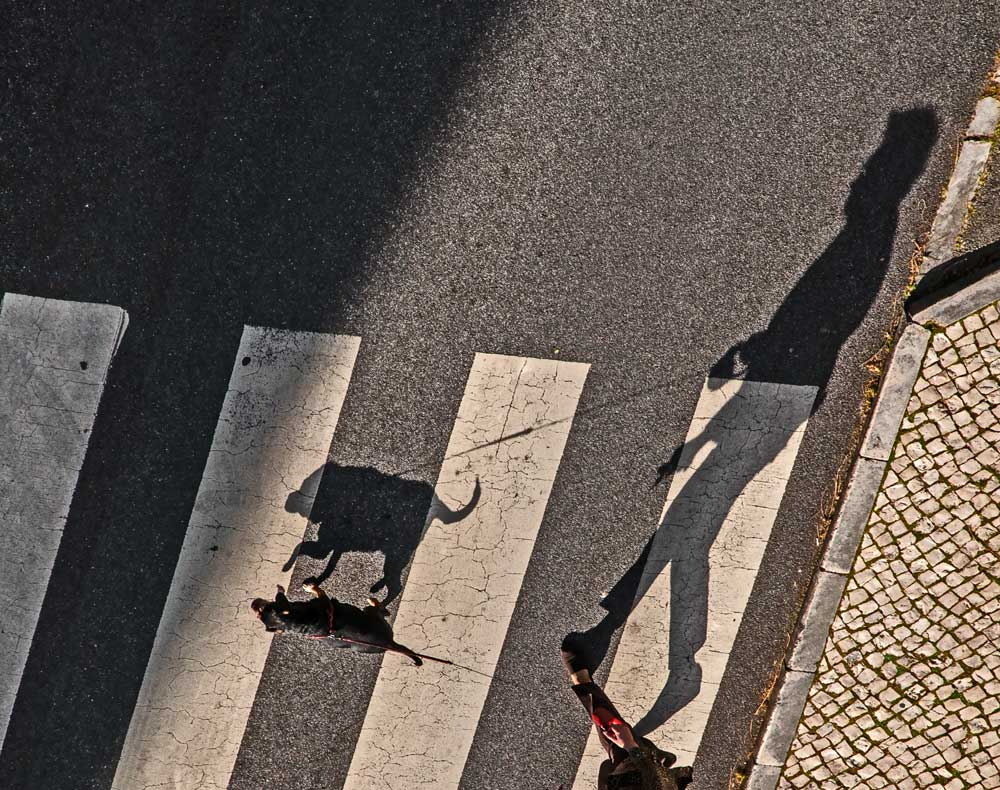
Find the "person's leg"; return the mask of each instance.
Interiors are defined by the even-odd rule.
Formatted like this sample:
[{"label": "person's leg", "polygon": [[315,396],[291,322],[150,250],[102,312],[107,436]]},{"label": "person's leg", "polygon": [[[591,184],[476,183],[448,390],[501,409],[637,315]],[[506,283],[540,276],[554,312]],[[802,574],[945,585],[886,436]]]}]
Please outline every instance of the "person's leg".
[{"label": "person's leg", "polygon": [[[601,687],[592,681],[590,667],[586,651],[575,634],[565,637],[561,646],[562,660],[567,669],[574,692],[596,726],[598,720],[622,719],[614,705],[606,695]],[[600,744],[607,754],[612,764],[616,765],[628,757],[628,752],[609,740],[604,734],[600,726],[596,728]]]},{"label": "person's leg", "polygon": [[[623,722],[636,738],[632,726],[626,723],[601,687],[593,681],[590,674],[592,665],[581,634],[567,635],[561,646],[562,659],[569,675],[573,690],[595,723],[600,744],[607,754],[611,765],[617,765],[629,757],[628,752],[607,738],[598,724],[597,719],[607,720],[615,718]],[[681,790],[692,781],[692,767],[671,768],[678,758],[672,753],[661,749],[646,738],[638,739],[651,752],[652,759],[667,768]]]}]

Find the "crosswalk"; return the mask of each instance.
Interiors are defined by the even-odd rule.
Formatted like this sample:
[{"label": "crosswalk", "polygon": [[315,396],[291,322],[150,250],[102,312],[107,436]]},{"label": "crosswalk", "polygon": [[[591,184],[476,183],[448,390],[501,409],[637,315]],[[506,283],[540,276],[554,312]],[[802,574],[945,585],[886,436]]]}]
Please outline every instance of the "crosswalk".
[{"label": "crosswalk", "polygon": [[202,788],[206,790],[226,790],[266,658],[269,642],[247,610],[248,602],[261,592],[289,582],[290,572],[281,572],[281,563],[290,555],[306,526],[304,517],[283,508],[294,481],[302,480],[325,462],[358,351],[359,338],[279,331],[246,327],[241,343],[192,515],[114,781],[115,790],[151,787]]},{"label": "crosswalk", "polygon": [[[304,534],[364,338],[245,326],[203,475],[114,777],[113,790],[222,790],[229,787],[270,651],[270,641],[248,610],[249,600],[291,580],[290,563]],[[479,353],[473,357],[426,518],[395,610],[394,629],[409,647],[455,661],[453,667],[428,663],[418,671],[394,654],[382,658],[357,736],[343,786],[348,790],[426,788],[459,790],[500,655],[545,514],[591,368],[587,363]],[[681,461],[667,498],[636,601],[610,669],[608,692],[652,739],[693,761],[809,418],[816,388],[708,379],[698,403]],[[29,655],[31,640],[102,390],[128,317],[120,309],[6,294],[0,313],[0,357],[8,374],[0,392],[2,544],[0,594],[18,616],[4,623],[0,644],[0,745]],[[594,787],[600,752],[594,737],[580,743],[575,788]]]},{"label": "crosswalk", "polygon": [[[495,668],[560,461],[589,367],[584,364],[478,354],[473,365],[435,491],[441,501],[458,503],[477,482],[483,488],[479,503],[467,520],[447,526],[431,517],[416,554],[394,625],[398,631],[420,634],[423,650],[448,657],[465,668],[428,664],[416,683],[411,669],[400,662],[383,661],[344,790],[364,790],[368,788],[458,788],[489,688],[488,677]],[[447,754],[434,748],[443,731],[449,732]],[[386,752],[383,743],[393,743],[394,753]]]},{"label": "crosswalk", "polygon": [[0,597],[5,615],[0,638],[0,746],[5,741],[7,728],[72,499],[111,362],[127,325],[127,313],[115,307],[6,294],[0,306],[0,559]]}]

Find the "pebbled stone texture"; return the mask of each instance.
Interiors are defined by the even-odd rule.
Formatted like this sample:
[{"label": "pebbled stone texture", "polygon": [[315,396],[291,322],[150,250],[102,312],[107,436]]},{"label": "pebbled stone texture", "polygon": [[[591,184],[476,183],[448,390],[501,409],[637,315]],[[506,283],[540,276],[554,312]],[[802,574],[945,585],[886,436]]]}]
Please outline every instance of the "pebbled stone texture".
[{"label": "pebbled stone texture", "polygon": [[1000,312],[994,304],[934,335],[908,405],[888,471],[877,499],[778,788],[856,787],[871,788],[945,787],[951,789],[1000,787],[1000,508],[1000,449]]}]

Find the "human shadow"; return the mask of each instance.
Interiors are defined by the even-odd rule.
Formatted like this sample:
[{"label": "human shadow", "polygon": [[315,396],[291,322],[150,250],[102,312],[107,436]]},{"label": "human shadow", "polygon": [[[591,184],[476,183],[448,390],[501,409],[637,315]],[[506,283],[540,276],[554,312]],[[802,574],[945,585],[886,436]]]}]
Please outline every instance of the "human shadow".
[{"label": "human shadow", "polygon": [[417,548],[426,524],[435,519],[445,524],[455,523],[467,517],[478,504],[481,492],[478,478],[467,505],[452,511],[435,494],[431,485],[378,471],[373,468],[341,465],[331,462],[313,472],[286,500],[285,510],[307,518],[318,527],[317,539],[301,542],[285,564],[283,571],[290,571],[300,553],[317,560],[329,558],[324,569],[317,577],[321,584],[334,572],[342,555],[348,552],[380,552],[384,555],[383,576],[371,586],[370,593],[386,590],[385,604],[394,600],[400,594],[402,574]]},{"label": "human shadow", "polygon": [[[886,276],[898,222],[899,205],[924,169],[938,132],[937,115],[928,107],[891,112],[881,143],[854,181],[845,205],[845,226],[794,286],[764,330],[731,347],[711,370],[708,389],[728,388],[718,409],[696,437],[684,445],[677,471],[683,481],[665,509],[656,533],[641,555],[602,604],[608,614],[585,634],[595,664],[605,658],[613,633],[621,627],[669,563],[668,681],[647,713],[634,726],[639,735],[652,732],[696,697],[702,687],[702,667],[696,657],[706,641],[709,625],[709,552],[749,482],[770,475],[772,464],[793,435],[821,403],[841,347],[865,317]],[[778,387],[787,383],[816,389],[791,392]],[[737,566],[742,547],[734,545],[732,559]],[[741,502],[739,508],[758,507],[758,503]]]}]

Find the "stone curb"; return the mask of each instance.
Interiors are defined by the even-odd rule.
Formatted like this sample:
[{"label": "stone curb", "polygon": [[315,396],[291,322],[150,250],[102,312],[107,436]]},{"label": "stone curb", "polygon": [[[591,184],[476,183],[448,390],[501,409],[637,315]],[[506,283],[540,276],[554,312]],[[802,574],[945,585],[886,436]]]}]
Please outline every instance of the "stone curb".
[{"label": "stone curb", "polygon": [[[789,669],[784,673],[772,714],[764,734],[757,757],[757,765],[776,767],[782,768],[793,740],[807,700],[808,693],[815,676],[815,672],[803,672]],[[776,782],[780,772],[774,776]]]},{"label": "stone curb", "polygon": [[955,245],[961,232],[968,208],[974,197],[991,151],[991,138],[994,133],[1000,114],[1000,104],[993,97],[984,97],[977,104],[973,118],[968,127],[942,203],[937,210],[919,272],[922,276],[946,260],[952,258]]},{"label": "stone curb", "polygon": [[[895,347],[883,380],[845,493],[841,501],[820,563],[794,633],[794,639],[776,686],[777,697],[767,719],[755,759],[746,784],[747,790],[775,790],[805,707],[807,699],[872,508],[932,333],[921,324],[931,323],[945,326],[1000,298],[1000,270],[968,281],[944,283],[953,293],[922,295],[918,311],[912,314]],[[944,199],[937,212],[918,278],[953,264],[951,254],[990,153],[991,143],[984,139],[992,136],[1000,117],[1000,102],[988,97],[980,100],[969,126]]]},{"label": "stone curb", "polygon": [[888,368],[879,388],[878,398],[873,408],[859,454],[863,458],[887,462],[892,451],[912,388],[916,381],[931,334],[929,330],[911,322],[904,329],[895,347]]},{"label": "stone curb", "polygon": [[771,766],[756,764],[747,782],[746,790],[772,790],[776,785],[779,779],[783,766]]},{"label": "stone curb", "polygon": [[1000,271],[994,271],[955,293],[912,315],[911,320],[918,324],[945,327],[967,316],[1000,299]]},{"label": "stone curb", "polygon": [[790,670],[802,672],[815,673],[821,659],[831,625],[847,583],[848,575],[820,569],[814,577],[811,591],[790,656],[786,662],[786,667]]},{"label": "stone curb", "polygon": [[831,530],[830,537],[820,565],[826,571],[847,576],[850,572],[880,484],[885,474],[886,462],[858,457],[855,463],[845,495],[841,503],[835,528]]},{"label": "stone curb", "polygon": [[855,462],[849,483],[830,531],[825,551],[800,617],[790,653],[786,659],[777,687],[777,698],[768,718],[747,787],[756,790],[774,790],[793,740],[820,660],[874,501],[884,475],[885,468],[931,335],[930,330],[908,323],[896,347],[882,383],[861,450]]},{"label": "stone curb", "polygon": [[973,293],[981,294],[984,300],[995,291],[995,280],[992,276],[1000,271],[1000,240],[986,246],[955,258],[936,267],[919,280],[905,306],[907,314],[916,324],[945,326],[970,313],[961,311],[967,309],[972,313],[983,305],[968,297]]},{"label": "stone curb", "polygon": [[975,140],[964,142],[945,198],[935,220],[925,251],[925,258],[919,270],[922,275],[950,257],[960,232],[967,208],[974,196],[979,179],[990,153],[991,145],[990,141]]}]

